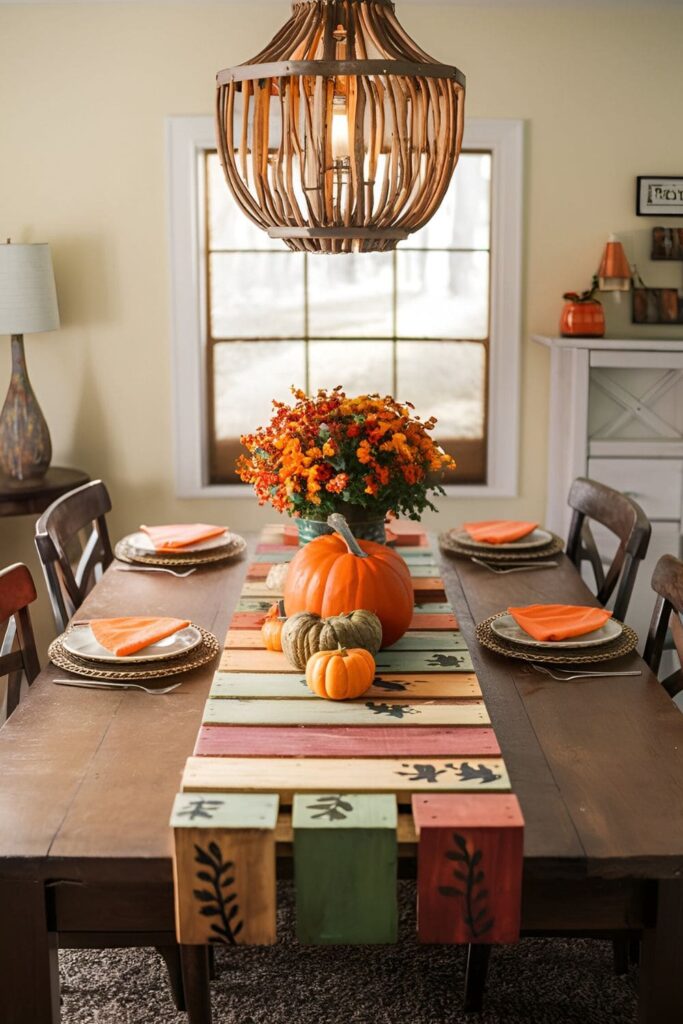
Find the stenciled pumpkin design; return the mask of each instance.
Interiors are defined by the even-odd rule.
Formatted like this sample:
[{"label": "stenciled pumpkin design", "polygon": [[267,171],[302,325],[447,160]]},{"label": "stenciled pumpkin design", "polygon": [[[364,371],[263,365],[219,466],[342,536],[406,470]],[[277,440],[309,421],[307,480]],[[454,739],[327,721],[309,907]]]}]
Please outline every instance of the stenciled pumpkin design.
[{"label": "stenciled pumpkin design", "polygon": [[285,623],[284,606],[282,600],[271,606],[261,627],[261,633],[264,645],[267,650],[280,652],[283,648],[281,639],[283,628]]},{"label": "stenciled pumpkin design", "polygon": [[350,613],[357,609],[365,609],[376,614],[382,625],[382,648],[393,645],[409,628],[413,613],[414,599],[410,573],[405,561],[388,546],[368,541],[356,541],[343,516],[335,513],[327,521],[338,532],[317,539],[304,546],[292,560],[284,589],[285,610],[288,618],[301,611],[311,612],[324,618]]},{"label": "stenciled pumpkin design", "polygon": [[335,651],[321,651],[312,655],[306,666],[306,681],[310,690],[318,696],[333,700],[344,700],[359,697],[372,685],[375,675],[375,660],[369,652],[361,648],[353,649],[340,648]]},{"label": "stenciled pumpkin design", "polygon": [[287,619],[283,627],[281,637],[282,649],[290,663],[296,668],[303,670],[311,656],[319,651],[336,650],[340,646],[344,648],[363,648],[373,655],[379,651],[382,641],[382,627],[379,619],[374,613],[366,610],[358,610],[345,614],[323,619],[315,613],[302,611]]}]

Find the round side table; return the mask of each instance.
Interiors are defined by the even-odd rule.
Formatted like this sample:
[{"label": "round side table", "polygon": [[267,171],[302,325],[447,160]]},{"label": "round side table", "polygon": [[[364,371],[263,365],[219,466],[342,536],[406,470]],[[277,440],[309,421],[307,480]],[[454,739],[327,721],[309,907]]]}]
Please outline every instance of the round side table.
[{"label": "round side table", "polygon": [[59,467],[51,467],[44,476],[39,479],[21,481],[15,480],[0,472],[0,517],[27,515],[40,515],[58,497],[88,482],[90,478],[85,472],[75,469]]}]

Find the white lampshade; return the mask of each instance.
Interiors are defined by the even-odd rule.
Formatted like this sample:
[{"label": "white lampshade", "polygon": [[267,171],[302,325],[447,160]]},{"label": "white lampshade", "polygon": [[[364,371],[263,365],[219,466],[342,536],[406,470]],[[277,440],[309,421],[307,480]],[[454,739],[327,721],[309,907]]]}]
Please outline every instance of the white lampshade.
[{"label": "white lampshade", "polygon": [[0,244],[0,334],[22,334],[46,332],[58,329],[60,325],[56,291],[49,244],[9,244]]}]

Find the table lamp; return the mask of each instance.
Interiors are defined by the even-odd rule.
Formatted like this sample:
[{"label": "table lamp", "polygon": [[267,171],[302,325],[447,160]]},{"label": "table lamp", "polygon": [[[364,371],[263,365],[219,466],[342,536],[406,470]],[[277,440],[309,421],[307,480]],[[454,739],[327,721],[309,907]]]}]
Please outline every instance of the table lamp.
[{"label": "table lamp", "polygon": [[40,333],[58,329],[60,325],[54,276],[49,246],[45,244],[12,244],[8,238],[7,244],[0,244],[0,334],[11,334],[12,369],[9,389],[0,417],[0,468],[11,478],[20,481],[43,477],[49,467],[51,459],[51,443],[48,427],[30,383],[26,366],[23,335],[29,333]]}]

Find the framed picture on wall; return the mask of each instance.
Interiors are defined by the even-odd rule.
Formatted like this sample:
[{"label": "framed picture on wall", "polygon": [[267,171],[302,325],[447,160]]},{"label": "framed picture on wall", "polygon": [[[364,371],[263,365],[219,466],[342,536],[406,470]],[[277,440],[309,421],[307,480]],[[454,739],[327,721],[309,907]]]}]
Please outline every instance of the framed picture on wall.
[{"label": "framed picture on wall", "polygon": [[683,217],[683,176],[638,176],[637,180],[636,199],[636,213],[640,216],[666,216]]}]

